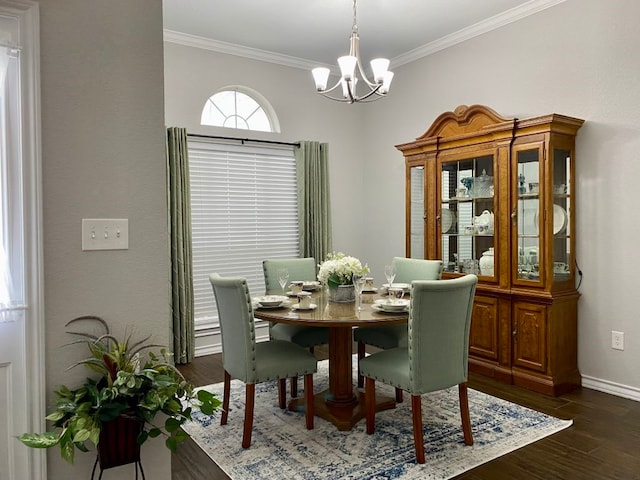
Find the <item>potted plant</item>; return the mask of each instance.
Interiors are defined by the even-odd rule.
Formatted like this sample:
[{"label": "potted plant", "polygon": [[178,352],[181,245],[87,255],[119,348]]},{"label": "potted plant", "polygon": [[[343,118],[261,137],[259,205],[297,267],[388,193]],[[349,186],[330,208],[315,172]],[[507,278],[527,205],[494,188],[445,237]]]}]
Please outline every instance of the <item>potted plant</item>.
[{"label": "potted plant", "polygon": [[369,267],[366,265],[363,266],[360,260],[352,256],[348,256],[341,252],[333,252],[327,254],[326,260],[319,265],[318,280],[329,287],[329,300],[335,302],[351,302],[355,300],[355,294],[353,282],[354,275],[363,276],[369,272]]},{"label": "potted plant", "polygon": [[[203,390],[195,391],[193,386],[187,382],[168,357],[166,350],[162,348],[157,353],[149,349],[162,347],[148,342],[151,336],[133,341],[132,334],[127,332],[122,340],[112,335],[108,323],[98,316],[81,316],[71,320],[65,325],[92,322],[104,332],[98,335],[81,331],[67,332],[79,339],[71,344],[85,343],[91,355],[68,368],[83,365],[98,374],[98,378],[87,378],[79,387],[72,389],[63,385],[56,390],[56,409],[45,418],[52,422],[57,431],[40,434],[23,434],[18,438],[22,443],[32,448],[48,448],[59,445],[62,458],[73,464],[75,449],[88,452],[87,441],[96,445],[98,452],[98,460],[102,469],[139,461],[140,446],[149,438],[165,434],[166,446],[172,451],[189,436],[180,427],[190,419],[194,408],[211,415],[222,403],[211,393]],[[159,425],[155,417],[159,414],[164,414],[164,421]]]}]

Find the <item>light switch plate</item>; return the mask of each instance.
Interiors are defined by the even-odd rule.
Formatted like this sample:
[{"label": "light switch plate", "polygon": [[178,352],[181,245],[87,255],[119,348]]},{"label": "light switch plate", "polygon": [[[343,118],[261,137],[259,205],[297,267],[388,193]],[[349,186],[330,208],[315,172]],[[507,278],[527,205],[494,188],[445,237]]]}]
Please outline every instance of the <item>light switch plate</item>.
[{"label": "light switch plate", "polygon": [[128,219],[82,219],[82,251],[97,250],[117,250],[128,249]]}]

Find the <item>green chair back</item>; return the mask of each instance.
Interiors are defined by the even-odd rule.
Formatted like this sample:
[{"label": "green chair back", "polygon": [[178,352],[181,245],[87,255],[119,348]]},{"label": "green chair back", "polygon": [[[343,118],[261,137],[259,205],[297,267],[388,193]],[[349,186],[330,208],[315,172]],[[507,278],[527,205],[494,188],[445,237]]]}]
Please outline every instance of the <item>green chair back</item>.
[{"label": "green chair back", "polygon": [[278,270],[282,268],[287,268],[289,272],[289,282],[298,280],[305,281],[313,281],[317,280],[316,267],[316,263],[313,257],[305,258],[280,258],[263,260],[263,268],[265,283],[265,295],[282,294],[282,288],[278,281]]},{"label": "green chair back", "polygon": [[440,280],[442,275],[443,267],[443,262],[440,260],[428,260],[399,257],[394,257],[393,262],[396,272],[394,283],[410,283],[415,280]]},{"label": "green chair back", "polygon": [[449,280],[417,281],[412,282],[411,306],[408,331],[409,367],[410,392],[415,395],[447,388],[467,381],[468,369],[468,357],[470,325],[477,279],[476,275],[467,275]]},{"label": "green chair back", "polygon": [[246,383],[256,383],[255,355],[251,352],[255,351],[255,328],[250,293],[245,279],[238,277],[222,277],[214,272],[209,278],[211,282],[218,310],[222,341],[223,359],[224,368],[233,378],[237,378]]}]

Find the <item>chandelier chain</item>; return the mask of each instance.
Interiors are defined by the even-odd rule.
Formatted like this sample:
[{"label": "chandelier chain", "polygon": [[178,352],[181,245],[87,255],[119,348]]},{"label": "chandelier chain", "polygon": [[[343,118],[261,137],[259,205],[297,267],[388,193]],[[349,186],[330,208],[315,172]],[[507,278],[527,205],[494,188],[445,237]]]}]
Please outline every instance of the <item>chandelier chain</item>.
[{"label": "chandelier chain", "polygon": [[354,0],[353,3],[353,20],[352,31],[353,33],[357,33],[358,32],[357,19],[357,0]]}]

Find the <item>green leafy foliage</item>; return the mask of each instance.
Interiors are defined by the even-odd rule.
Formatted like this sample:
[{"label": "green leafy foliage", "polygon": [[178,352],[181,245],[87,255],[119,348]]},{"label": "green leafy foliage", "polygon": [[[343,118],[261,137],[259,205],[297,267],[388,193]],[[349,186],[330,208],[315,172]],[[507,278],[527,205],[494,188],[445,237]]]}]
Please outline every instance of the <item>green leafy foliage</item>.
[{"label": "green leafy foliage", "polygon": [[[174,366],[165,349],[158,345],[148,343],[150,336],[134,342],[130,333],[120,340],[111,334],[108,324],[100,317],[82,316],[69,321],[66,326],[81,322],[95,322],[104,329],[104,334],[96,335],[80,331],[67,332],[81,338],[74,343],[85,343],[91,356],[69,367],[82,365],[91,371],[99,374],[99,378],[87,378],[83,384],[74,390],[62,385],[55,391],[56,399],[55,410],[45,417],[57,431],[39,434],[27,433],[17,437],[24,445],[34,448],[48,448],[59,445],[62,458],[73,464],[76,449],[85,452],[89,451],[87,442],[98,445],[102,425],[120,416],[138,419],[144,426],[136,441],[141,445],[149,438],[166,435],[166,447],[173,451],[189,436],[180,427],[191,418],[194,408],[210,415],[222,404],[212,393],[201,390],[195,391]],[[155,416],[161,413],[167,417],[162,425],[154,424]],[[153,352],[151,348],[160,348],[159,353]]]}]

